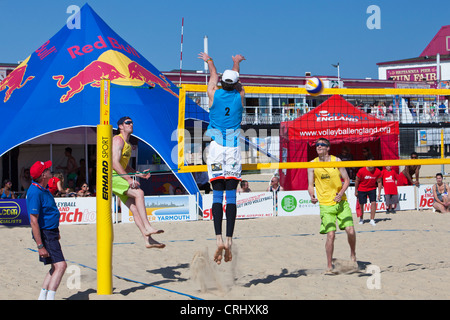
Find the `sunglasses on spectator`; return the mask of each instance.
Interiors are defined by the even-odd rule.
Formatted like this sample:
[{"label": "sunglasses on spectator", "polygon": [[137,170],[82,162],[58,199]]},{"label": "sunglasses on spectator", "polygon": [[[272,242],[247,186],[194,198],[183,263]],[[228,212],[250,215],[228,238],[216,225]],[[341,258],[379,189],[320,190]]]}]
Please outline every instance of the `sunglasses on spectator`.
[{"label": "sunglasses on spectator", "polygon": [[131,120],[126,120],[128,121],[124,121],[124,124],[131,125],[129,124],[133,124],[133,121]]},{"label": "sunglasses on spectator", "polygon": [[324,143],[316,143],[315,145],[316,147],[320,146],[324,147],[328,147],[328,144]]}]

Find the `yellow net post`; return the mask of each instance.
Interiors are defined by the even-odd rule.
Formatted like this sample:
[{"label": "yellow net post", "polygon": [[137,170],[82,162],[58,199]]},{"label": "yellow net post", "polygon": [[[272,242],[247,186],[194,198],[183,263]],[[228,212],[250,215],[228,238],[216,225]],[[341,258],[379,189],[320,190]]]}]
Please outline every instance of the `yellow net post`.
[{"label": "yellow net post", "polygon": [[97,127],[97,183],[96,204],[97,226],[97,295],[112,295],[112,245],[113,239],[112,216],[111,212],[112,206],[112,146],[112,127],[110,124],[110,80],[101,80],[100,99],[100,123]]}]

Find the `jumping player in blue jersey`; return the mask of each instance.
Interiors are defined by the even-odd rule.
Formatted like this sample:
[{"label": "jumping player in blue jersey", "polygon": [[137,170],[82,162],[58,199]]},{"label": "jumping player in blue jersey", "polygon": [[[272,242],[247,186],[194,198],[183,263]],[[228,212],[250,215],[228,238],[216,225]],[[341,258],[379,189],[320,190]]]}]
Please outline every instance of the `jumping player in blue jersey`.
[{"label": "jumping player in blue jersey", "polygon": [[[213,198],[212,211],[216,236],[217,249],[214,255],[214,260],[217,264],[221,263],[224,250],[224,259],[226,263],[232,260],[231,246],[237,212],[236,205],[236,190],[241,177],[241,157],[239,140],[245,95],[244,89],[239,81],[240,64],[245,58],[241,55],[232,56],[233,66],[231,70],[225,70],[220,81],[222,89],[218,87],[219,77],[212,58],[207,53],[200,53],[198,57],[207,63],[210,71],[210,79],[208,85],[207,92],[209,99],[210,124],[206,133],[212,140],[209,147],[209,151],[207,159],[208,175],[213,188]],[[224,242],[222,236],[223,204],[223,194],[225,190],[227,204],[225,209],[227,220],[226,241]]]}]

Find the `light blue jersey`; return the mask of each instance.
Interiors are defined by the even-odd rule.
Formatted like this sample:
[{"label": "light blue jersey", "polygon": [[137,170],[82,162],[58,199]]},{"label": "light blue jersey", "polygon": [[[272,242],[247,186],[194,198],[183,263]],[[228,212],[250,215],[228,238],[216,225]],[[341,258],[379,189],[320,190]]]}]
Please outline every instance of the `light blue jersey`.
[{"label": "light blue jersey", "polygon": [[241,127],[243,109],[241,97],[240,93],[236,90],[228,91],[221,89],[215,91],[213,103],[210,109],[210,122],[206,134],[219,144],[223,146],[232,147],[237,147],[239,144],[239,139]]}]

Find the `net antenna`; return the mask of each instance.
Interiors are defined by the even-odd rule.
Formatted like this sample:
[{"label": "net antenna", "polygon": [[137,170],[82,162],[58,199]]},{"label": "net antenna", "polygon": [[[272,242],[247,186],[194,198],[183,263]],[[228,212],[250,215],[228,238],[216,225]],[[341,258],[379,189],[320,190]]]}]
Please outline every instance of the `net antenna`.
[{"label": "net antenna", "polygon": [[184,17],[182,18],[181,33],[181,40],[180,57],[180,71],[179,86],[181,86],[182,80],[182,60],[183,46],[183,42],[184,24]]}]

